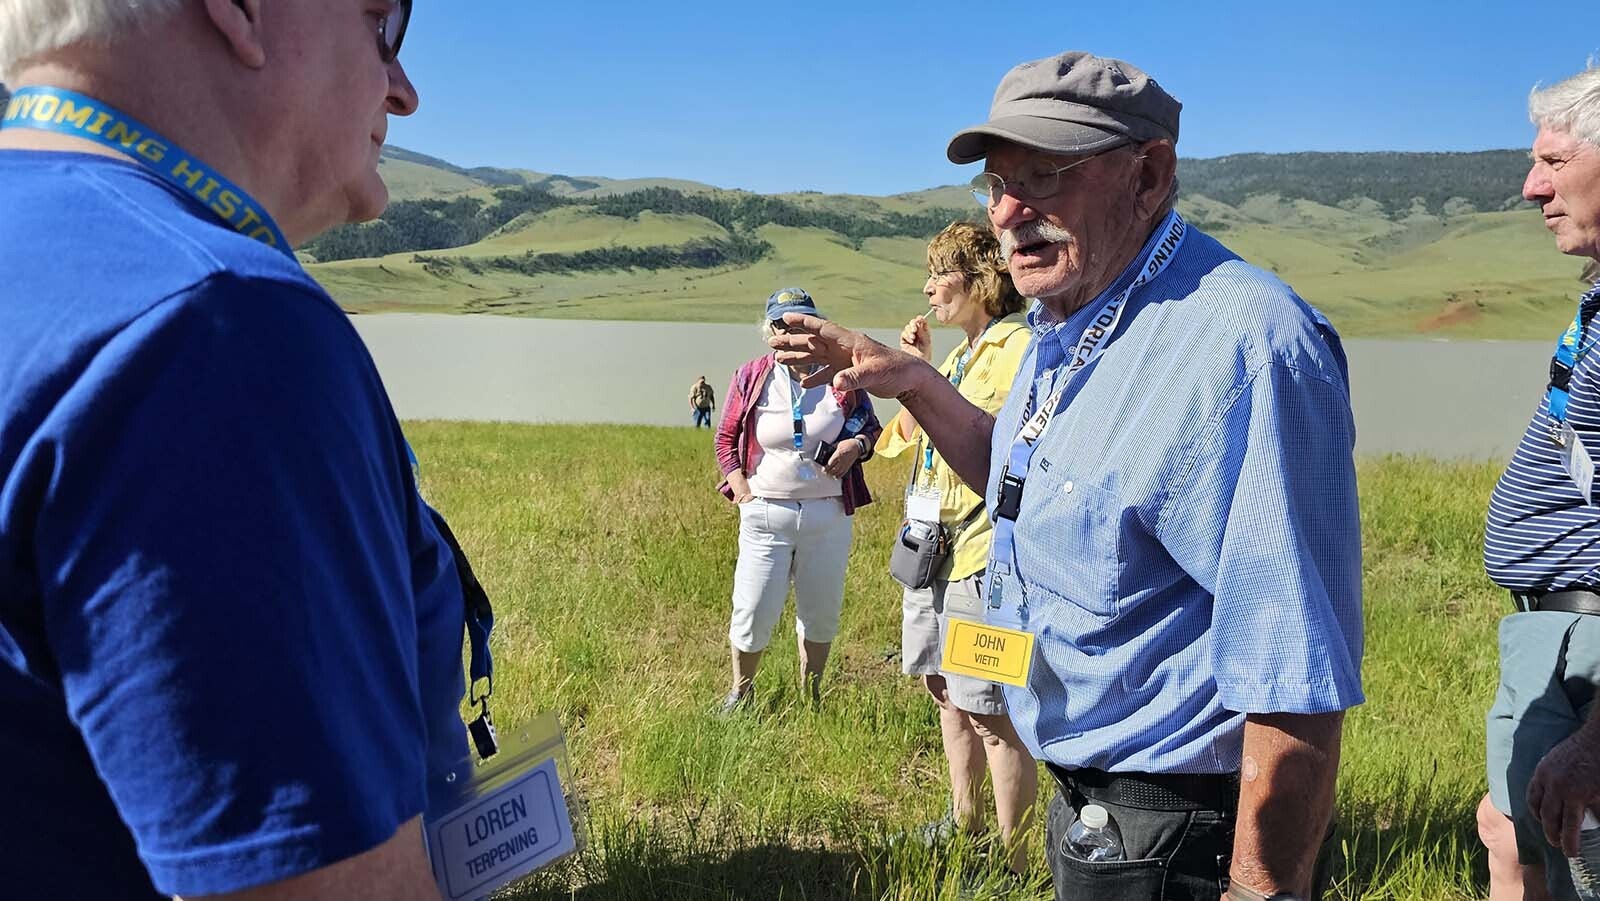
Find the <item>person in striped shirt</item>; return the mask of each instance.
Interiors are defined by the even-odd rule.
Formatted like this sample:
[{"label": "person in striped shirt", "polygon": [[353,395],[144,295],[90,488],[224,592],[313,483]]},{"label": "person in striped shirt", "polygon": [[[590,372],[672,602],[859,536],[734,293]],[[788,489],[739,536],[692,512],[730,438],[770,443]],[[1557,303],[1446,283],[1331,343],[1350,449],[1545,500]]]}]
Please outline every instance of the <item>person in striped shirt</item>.
[{"label": "person in striped shirt", "polygon": [[[1597,339],[1594,315],[1600,308],[1600,282],[1581,296],[1572,322],[1558,344],[1547,389],[1490,500],[1484,543],[1484,563],[1490,579],[1511,591],[1518,611],[1502,619],[1499,631],[1501,681],[1487,721],[1488,793],[1478,808],[1479,833],[1489,852],[1492,900],[1577,897],[1564,857],[1576,855],[1579,829],[1586,809],[1600,811],[1600,714],[1593,702],[1600,675],[1600,508],[1593,493],[1594,459],[1600,452],[1600,365],[1590,352]],[[1600,262],[1600,65],[1530,95],[1530,117],[1538,129],[1522,194],[1540,208],[1560,252]]]}]

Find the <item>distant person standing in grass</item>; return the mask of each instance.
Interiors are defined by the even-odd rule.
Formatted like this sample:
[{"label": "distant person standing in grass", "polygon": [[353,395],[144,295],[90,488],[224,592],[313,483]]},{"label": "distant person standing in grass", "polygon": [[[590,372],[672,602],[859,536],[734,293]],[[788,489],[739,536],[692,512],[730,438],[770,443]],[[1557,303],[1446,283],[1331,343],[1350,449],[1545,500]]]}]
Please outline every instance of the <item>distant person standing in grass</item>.
[{"label": "distant person standing in grass", "polygon": [[[1021,295],[1038,299],[1028,316],[1034,339],[1001,412],[990,415],[922,359],[821,320],[790,314],[790,331],[771,340],[780,362],[822,364],[806,381],[900,398],[962,480],[985,489],[994,529],[980,645],[1018,663],[1025,687],[1006,686],[1007,709],[1022,739],[1059,783],[1047,820],[1049,860],[1060,899],[1251,899],[1318,896],[1325,888],[1344,709],[1362,702],[1361,548],[1346,360],[1328,320],[1278,280],[1183,221],[1175,209],[1179,103],[1153,79],[1127,62],[1070,52],[1016,66],[1000,81],[987,122],[957,133],[946,151],[952,162],[986,164],[973,183]],[[1063,837],[1089,802],[1106,808],[1122,832],[1125,860],[1092,862],[1064,851]]]},{"label": "distant person standing in grass", "polygon": [[[969,488],[945,462],[908,411],[902,410],[882,433],[875,450],[886,457],[899,457],[913,450],[909,495],[937,510],[938,521],[948,530],[951,546],[945,566],[929,587],[903,589],[902,670],[920,677],[939,709],[942,741],[949,768],[953,801],[950,815],[926,828],[926,838],[933,842],[954,836],[955,831],[980,832],[984,821],[982,802],[985,765],[992,776],[997,818],[1003,840],[1011,850],[1011,867],[1019,873],[1027,868],[1027,819],[1037,796],[1037,766],[1008,719],[1001,685],[970,676],[939,672],[947,611],[971,619],[983,618],[982,586],[993,532],[981,495]],[[997,412],[1006,399],[1032,334],[1021,316],[1024,301],[1016,291],[996,238],[983,226],[957,221],[938,233],[926,250],[929,273],[923,291],[938,322],[961,329],[965,339],[947,356],[939,370],[968,401],[991,413]],[[924,316],[916,316],[902,330],[900,348],[926,361],[931,360],[931,328]]]},{"label": "distant person standing in grass", "polygon": [[388,198],[377,168],[389,117],[413,114],[419,98],[397,58],[409,22],[410,0],[8,0],[0,5],[0,75],[13,91],[0,136],[0,632],[0,897],[79,899],[439,899],[421,832],[429,792],[469,750],[461,718],[464,599],[451,551],[417,492],[404,438],[371,357],[341,309],[296,261],[292,248],[334,225],[378,217]]},{"label": "distant person standing in grass", "polygon": [[[732,686],[721,707],[728,714],[749,702],[758,666],[793,583],[802,681],[815,704],[820,698],[821,680],[841,616],[845,573],[852,544],[852,513],[872,500],[861,468],[881,430],[865,391],[838,391],[826,386],[800,387],[808,367],[777,365],[770,351],[742,365],[733,378],[715,441],[716,456],[725,479],[718,489],[736,505],[740,515],[739,556],[735,571],[729,637],[732,648]],[[786,327],[781,317],[792,312],[821,318],[811,297],[801,288],[788,288],[769,296],[761,328],[765,338]]]},{"label": "distant person standing in grass", "polygon": [[[1489,852],[1492,899],[1576,898],[1566,858],[1576,854],[1579,828],[1586,810],[1600,813],[1600,704],[1594,704],[1600,679],[1600,511],[1594,490],[1594,460],[1600,459],[1600,354],[1596,354],[1600,281],[1578,299],[1572,322],[1557,343],[1544,395],[1489,503],[1484,548],[1485,567],[1492,580],[1511,591],[1516,611],[1500,621],[1500,685],[1487,721],[1488,792],[1478,810],[1479,832]],[[1595,279],[1600,258],[1600,66],[1530,95],[1529,114],[1537,129],[1522,197],[1539,205],[1559,251],[1591,260],[1585,277]]]},{"label": "distant person standing in grass", "polygon": [[713,389],[702,374],[692,386],[689,395],[689,401],[693,415],[694,427],[698,428],[702,425],[711,429],[711,414],[715,407],[715,397]]}]

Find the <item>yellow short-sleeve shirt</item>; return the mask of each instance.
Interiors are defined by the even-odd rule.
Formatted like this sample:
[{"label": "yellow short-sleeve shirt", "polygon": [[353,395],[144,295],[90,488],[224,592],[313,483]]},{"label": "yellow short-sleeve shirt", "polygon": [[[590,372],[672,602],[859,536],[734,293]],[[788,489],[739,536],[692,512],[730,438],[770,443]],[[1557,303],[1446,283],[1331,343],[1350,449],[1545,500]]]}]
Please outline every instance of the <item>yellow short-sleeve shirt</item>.
[{"label": "yellow short-sleeve shirt", "polygon": [[[939,578],[958,581],[986,568],[993,528],[987,516],[976,512],[984,503],[981,491],[971,489],[952,471],[935,449],[931,471],[924,471],[924,435],[920,428],[911,429],[911,438],[902,437],[900,428],[902,416],[909,422],[909,414],[903,410],[884,429],[876,445],[875,453],[893,458],[911,451],[918,485],[935,487],[940,493],[940,521],[955,532],[948,573],[939,573]],[[970,402],[993,415],[1003,406],[1032,336],[1022,314],[1017,312],[989,326],[981,335],[957,391]],[[938,370],[948,378],[952,375],[965,347],[964,343],[952,350]]]}]

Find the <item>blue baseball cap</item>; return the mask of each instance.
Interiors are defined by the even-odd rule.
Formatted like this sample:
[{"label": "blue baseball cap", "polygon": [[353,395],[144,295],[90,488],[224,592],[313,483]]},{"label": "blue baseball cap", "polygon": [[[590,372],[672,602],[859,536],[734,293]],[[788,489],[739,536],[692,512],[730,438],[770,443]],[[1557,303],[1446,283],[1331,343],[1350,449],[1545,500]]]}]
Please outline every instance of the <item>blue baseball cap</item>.
[{"label": "blue baseball cap", "polygon": [[790,287],[779,290],[768,297],[766,304],[766,320],[777,321],[787,313],[799,313],[825,319],[816,306],[812,298],[804,289],[797,287]]}]

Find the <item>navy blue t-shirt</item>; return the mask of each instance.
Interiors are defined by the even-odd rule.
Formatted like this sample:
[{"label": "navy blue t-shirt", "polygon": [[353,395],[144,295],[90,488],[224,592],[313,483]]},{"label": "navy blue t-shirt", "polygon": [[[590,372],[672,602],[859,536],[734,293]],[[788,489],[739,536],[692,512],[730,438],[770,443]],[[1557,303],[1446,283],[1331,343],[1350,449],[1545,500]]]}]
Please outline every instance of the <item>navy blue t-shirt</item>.
[{"label": "navy blue t-shirt", "polygon": [[234,232],[138,166],[92,155],[0,151],[0,894],[9,897],[120,898],[226,892],[291,877],[373,848],[424,809],[430,779],[467,754],[461,720],[463,603],[452,560],[417,493],[400,429],[370,356],[342,312],[292,259]]}]

